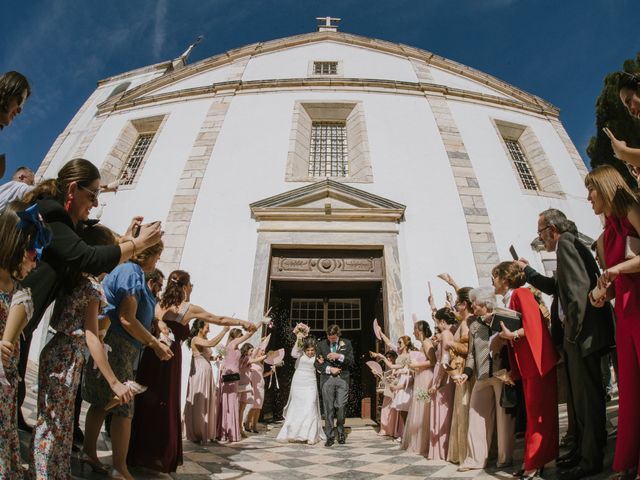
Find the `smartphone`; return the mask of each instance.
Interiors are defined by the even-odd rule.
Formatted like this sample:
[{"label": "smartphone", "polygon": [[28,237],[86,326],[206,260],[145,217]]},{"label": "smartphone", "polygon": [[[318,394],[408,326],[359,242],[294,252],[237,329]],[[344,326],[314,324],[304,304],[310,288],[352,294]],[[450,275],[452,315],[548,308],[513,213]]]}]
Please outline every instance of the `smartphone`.
[{"label": "smartphone", "polygon": [[132,229],[132,234],[133,238],[137,238],[139,236],[141,227],[141,224],[137,223],[139,224],[135,224]]},{"label": "smartphone", "polygon": [[517,261],[519,258],[515,249],[513,245],[511,245],[509,249],[509,251],[514,261]]}]

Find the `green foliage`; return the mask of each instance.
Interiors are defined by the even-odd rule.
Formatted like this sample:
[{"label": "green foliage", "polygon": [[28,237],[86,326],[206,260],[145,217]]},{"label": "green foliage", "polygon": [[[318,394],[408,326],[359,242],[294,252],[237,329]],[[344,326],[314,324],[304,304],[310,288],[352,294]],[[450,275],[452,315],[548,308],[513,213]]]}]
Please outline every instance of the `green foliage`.
[{"label": "green foliage", "polygon": [[[607,126],[618,139],[626,141],[629,147],[640,148],[640,122],[632,118],[620,100],[617,87],[618,79],[618,72],[612,72],[605,77],[602,91],[596,102],[596,135],[591,138],[587,149],[587,153],[591,160],[591,167],[594,168],[601,165],[608,164],[615,166],[623,175],[630,185],[636,185],[635,181],[630,175],[623,162],[614,157],[610,141],[602,129]],[[624,71],[632,73],[640,72],[640,51],[634,59],[629,59],[624,62],[623,67]]]}]

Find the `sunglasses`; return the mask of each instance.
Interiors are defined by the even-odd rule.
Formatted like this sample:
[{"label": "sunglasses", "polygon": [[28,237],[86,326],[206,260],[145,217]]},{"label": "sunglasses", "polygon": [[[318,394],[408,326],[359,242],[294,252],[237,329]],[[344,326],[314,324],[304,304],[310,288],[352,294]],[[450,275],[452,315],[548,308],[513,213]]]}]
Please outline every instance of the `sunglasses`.
[{"label": "sunglasses", "polygon": [[96,202],[101,192],[100,188],[94,191],[87,188],[81,185],[78,185],[78,187],[86,192],[89,196],[89,200],[92,202]]}]

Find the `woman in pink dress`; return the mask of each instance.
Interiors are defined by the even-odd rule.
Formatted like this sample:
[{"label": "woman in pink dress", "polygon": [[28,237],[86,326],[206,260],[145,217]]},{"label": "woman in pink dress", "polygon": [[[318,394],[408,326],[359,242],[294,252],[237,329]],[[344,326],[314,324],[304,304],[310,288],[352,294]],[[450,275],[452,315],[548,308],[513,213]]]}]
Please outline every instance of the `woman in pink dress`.
[{"label": "woman in pink dress", "polygon": [[[250,411],[248,412],[245,424],[245,430],[254,433],[259,433],[257,427],[259,418],[264,402],[265,389],[264,388],[265,383],[264,378],[264,361],[266,357],[264,350],[261,348],[256,348],[253,352],[250,361],[249,378],[252,391],[252,403]],[[270,372],[267,376],[270,376]]]},{"label": "woman in pink dress", "polygon": [[[384,389],[383,398],[383,402],[381,407],[380,420],[380,427],[378,435],[385,436],[393,436],[395,432],[395,428],[397,421],[398,412],[394,409],[391,406],[394,396],[390,389],[391,384],[395,381],[395,370],[389,369],[387,368],[384,372],[381,381],[381,385]],[[397,352],[390,350],[385,353],[386,359],[393,364],[397,359]]]},{"label": "woman in pink dress", "polygon": [[413,377],[408,366],[411,362],[409,352],[417,350],[412,344],[409,336],[403,336],[398,339],[397,349],[383,333],[382,340],[389,346],[398,352],[398,356],[396,362],[392,363],[383,355],[379,353],[372,353],[373,357],[378,359],[384,361],[388,368],[396,370],[397,381],[389,387],[394,396],[391,402],[390,408],[394,409],[397,413],[395,426],[393,435],[399,443],[404,433],[406,419],[411,402],[411,398],[413,386]]},{"label": "woman in pink dress", "polygon": [[186,438],[194,442],[205,442],[215,440],[216,433],[217,417],[216,403],[217,399],[216,389],[211,362],[212,354],[212,348],[216,346],[228,332],[231,327],[225,326],[217,336],[211,339],[206,338],[210,328],[209,324],[197,318],[192,324],[188,340],[185,342],[192,352],[192,361],[187,388],[187,393],[183,416]]},{"label": "woman in pink dress", "polygon": [[432,383],[428,393],[431,395],[430,444],[428,456],[428,460],[446,460],[447,458],[450,429],[453,410],[453,403],[455,391],[455,384],[451,380],[445,368],[449,363],[449,350],[455,341],[451,328],[457,322],[454,314],[449,308],[441,308],[435,312],[434,316],[440,333],[440,340],[436,353],[437,361],[434,371]]},{"label": "woman in pink dress", "polygon": [[235,328],[229,332],[229,334],[221,370],[221,379],[219,389],[220,405],[218,420],[217,439],[222,442],[236,442],[241,440],[240,419],[238,391],[238,386],[240,379],[240,360],[241,354],[239,349],[239,345],[249,339],[253,334],[254,330],[248,330],[243,334],[241,329]]},{"label": "woman in pink dress", "polygon": [[433,379],[433,367],[436,362],[435,349],[430,339],[432,334],[430,327],[426,321],[419,321],[414,324],[414,335],[420,346],[418,354],[413,357],[409,367],[412,371],[414,376],[411,402],[402,439],[402,448],[410,452],[419,454],[426,455],[429,449],[430,429],[430,400],[427,394]]},{"label": "woman in pink dress", "polygon": [[[245,343],[240,350],[240,378],[238,386],[239,416],[240,421],[243,428],[240,430],[248,430],[244,423],[246,406],[252,407],[253,402],[253,392],[250,379],[251,358],[255,347],[248,343]],[[241,431],[242,438],[243,437],[247,436]]]},{"label": "woman in pink dress", "polygon": [[618,473],[615,478],[632,478],[635,470],[640,472],[640,417],[637,412],[637,407],[640,403],[640,334],[639,324],[640,314],[640,256],[636,255],[626,261],[627,239],[640,237],[640,206],[635,196],[622,177],[613,166],[601,166],[591,171],[585,178],[585,184],[589,192],[588,197],[594,211],[598,216],[604,214],[606,221],[603,236],[604,257],[607,268],[599,282],[601,286],[609,287],[607,298],[615,297],[616,335],[619,375],[618,381],[619,391],[618,432],[612,469]]}]

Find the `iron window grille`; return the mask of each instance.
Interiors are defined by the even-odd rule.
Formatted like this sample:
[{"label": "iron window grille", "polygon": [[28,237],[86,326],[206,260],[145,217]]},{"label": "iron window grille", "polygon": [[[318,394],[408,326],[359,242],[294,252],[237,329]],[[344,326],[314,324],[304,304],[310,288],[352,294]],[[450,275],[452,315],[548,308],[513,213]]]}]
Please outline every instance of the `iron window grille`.
[{"label": "iron window grille", "polygon": [[154,135],[152,132],[148,134],[140,134],[130,152],[126,163],[120,175],[121,185],[132,185],[143,162],[144,158],[153,139]]},{"label": "iron window grille", "polygon": [[291,298],[290,321],[293,328],[298,323],[304,323],[309,326],[312,331],[324,332],[332,324],[336,324],[344,331],[354,331],[361,330],[361,303],[359,298],[342,299],[318,298]]},{"label": "iron window grille", "polygon": [[314,75],[337,75],[338,71],[337,72],[338,66],[338,62],[330,61],[328,62],[314,62],[313,71]]},{"label": "iron window grille", "polygon": [[313,122],[311,132],[310,158],[308,171],[308,175],[312,177],[347,177],[349,172],[348,163],[348,153],[346,127],[345,122]]},{"label": "iron window grille", "polygon": [[528,190],[538,191],[539,187],[535,177],[532,172],[525,155],[518,141],[515,140],[505,139],[505,143],[509,152],[524,188]]}]

